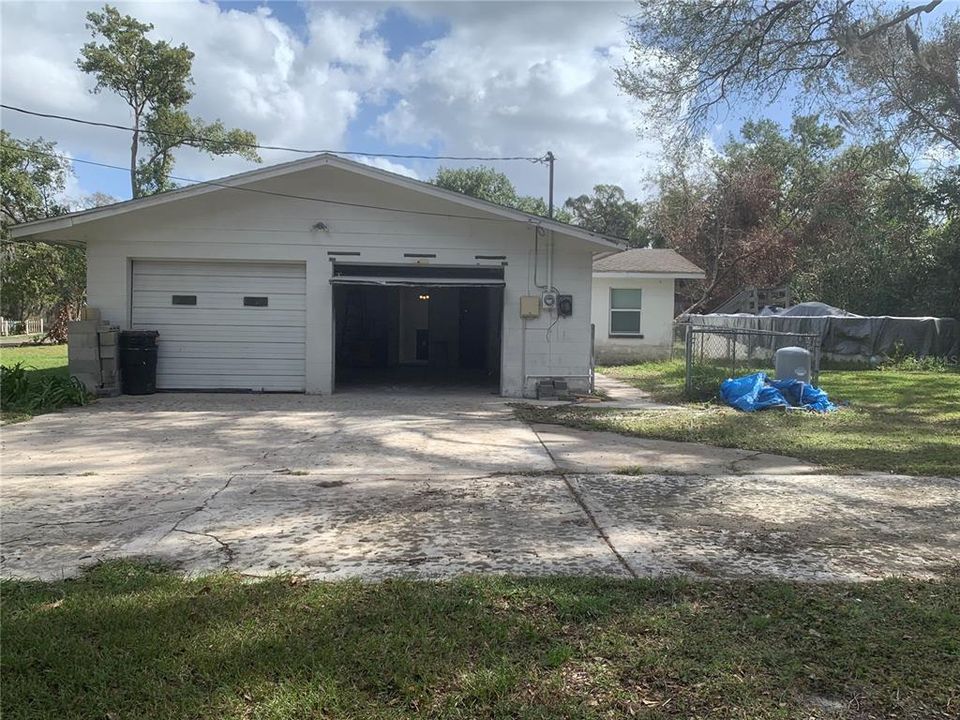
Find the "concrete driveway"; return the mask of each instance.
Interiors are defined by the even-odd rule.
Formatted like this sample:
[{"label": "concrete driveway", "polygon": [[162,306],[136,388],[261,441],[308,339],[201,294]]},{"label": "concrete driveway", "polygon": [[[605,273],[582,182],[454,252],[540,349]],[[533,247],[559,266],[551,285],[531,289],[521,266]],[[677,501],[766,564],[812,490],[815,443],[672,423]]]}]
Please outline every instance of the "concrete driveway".
[{"label": "concrete driveway", "polygon": [[[189,572],[226,568],[255,575],[285,570],[318,578],[417,576],[434,577],[469,572],[601,574],[626,577],[668,573],[729,577],[767,575],[805,579],[870,579],[891,575],[936,576],[957,563],[960,544],[960,484],[957,480],[887,476],[831,476],[798,461],[744,451],[645,440],[519,423],[506,403],[496,396],[461,393],[442,397],[357,392],[327,397],[288,395],[164,394],[142,398],[122,397],[2,429],[2,574],[7,577],[62,577],[100,560],[125,556],[157,557]],[[638,476],[616,474],[618,469],[640,466],[650,473]]]}]

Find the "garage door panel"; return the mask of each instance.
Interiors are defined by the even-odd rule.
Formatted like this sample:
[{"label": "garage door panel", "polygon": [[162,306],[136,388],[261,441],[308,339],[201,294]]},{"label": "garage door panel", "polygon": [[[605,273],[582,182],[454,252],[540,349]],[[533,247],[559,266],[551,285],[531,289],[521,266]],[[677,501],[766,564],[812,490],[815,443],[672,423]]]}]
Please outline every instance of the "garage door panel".
[{"label": "garage door panel", "polygon": [[193,374],[267,376],[301,376],[303,372],[303,361],[298,359],[262,358],[234,358],[182,357],[170,354],[164,364],[164,374]]},{"label": "garage door panel", "polygon": [[168,355],[180,358],[209,358],[242,357],[259,360],[276,359],[298,360],[302,365],[305,349],[304,342],[252,343],[232,341],[221,341],[211,342],[207,340],[179,341],[163,336],[160,339]]},{"label": "garage door panel", "polygon": [[304,327],[305,311],[296,311],[274,310],[262,308],[247,308],[227,310],[172,306],[168,308],[136,308],[133,315],[133,322],[138,325],[150,325],[162,323],[181,325],[250,326],[261,328],[264,333],[264,340],[268,339],[266,333],[272,327]]},{"label": "garage door panel", "polygon": [[295,263],[276,263],[215,261],[174,261],[155,260],[151,261],[137,261],[134,267],[134,275],[139,276],[166,275],[178,277],[187,276],[214,277],[231,277],[260,278],[266,276],[273,278],[304,278],[304,270],[302,265]]},{"label": "garage door panel", "polygon": [[[305,388],[305,264],[296,264],[172,261],[134,261],[131,321],[133,328],[159,331],[158,375],[157,382],[159,389],[235,389],[301,391]],[[173,294],[196,295],[196,305],[172,305]],[[243,296],[267,297],[268,307],[243,306]]]},{"label": "garage door panel", "polygon": [[[172,304],[172,291],[137,291],[134,296],[134,304],[139,309],[151,308],[184,310],[189,309],[199,310],[210,309],[223,310],[244,308],[243,298],[251,293],[242,294],[235,290],[231,292],[211,292],[207,291],[189,293],[196,296],[196,306],[177,306]],[[268,298],[268,306],[259,310],[305,310],[305,297],[303,293],[279,293],[267,292],[260,289],[261,296]]]},{"label": "garage door panel", "polygon": [[306,284],[304,279],[246,278],[236,278],[213,276],[206,278],[201,277],[161,276],[148,276],[134,275],[134,286],[139,291],[148,291],[168,293],[180,293],[197,294],[203,291],[213,292],[234,293],[245,292],[247,288],[256,287],[258,292],[266,294],[276,293],[293,294],[304,294]]},{"label": "garage door panel", "polygon": [[271,379],[269,383],[264,385],[259,384],[264,381],[262,376],[220,374],[222,375],[171,374],[158,372],[158,387],[167,390],[253,390],[303,392],[302,376],[294,377],[277,376]]},{"label": "garage door panel", "polygon": [[[201,325],[177,325],[166,323],[155,323],[148,328],[144,325],[142,329],[152,329],[160,332],[160,342],[203,340],[222,342],[244,342],[249,346],[262,341],[264,333],[263,328],[259,326],[232,326],[212,327]],[[279,327],[271,329],[270,340],[274,343],[303,343],[305,339],[305,330],[301,327]]]}]

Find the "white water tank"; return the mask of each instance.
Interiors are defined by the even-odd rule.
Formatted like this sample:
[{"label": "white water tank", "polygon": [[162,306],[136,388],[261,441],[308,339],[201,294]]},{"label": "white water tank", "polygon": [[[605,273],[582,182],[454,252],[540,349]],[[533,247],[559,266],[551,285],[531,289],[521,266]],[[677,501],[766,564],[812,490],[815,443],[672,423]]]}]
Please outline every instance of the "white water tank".
[{"label": "white water tank", "polygon": [[807,383],[811,383],[811,353],[806,349],[799,347],[785,347],[775,351],[775,371],[776,379],[795,379]]}]

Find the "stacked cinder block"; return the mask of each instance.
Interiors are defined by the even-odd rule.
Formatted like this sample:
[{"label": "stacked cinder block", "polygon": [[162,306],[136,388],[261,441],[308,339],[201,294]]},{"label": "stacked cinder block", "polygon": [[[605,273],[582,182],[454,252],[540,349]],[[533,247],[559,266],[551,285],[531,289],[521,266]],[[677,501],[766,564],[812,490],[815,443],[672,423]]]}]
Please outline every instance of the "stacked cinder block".
[{"label": "stacked cinder block", "polygon": [[572,400],[573,396],[570,394],[567,381],[562,378],[543,379],[537,383],[537,399],[550,400]]},{"label": "stacked cinder block", "polygon": [[86,307],[84,314],[84,319],[68,323],[68,365],[70,374],[78,378],[89,391],[99,396],[110,396],[120,394],[119,360],[117,346],[118,328],[102,322],[97,311]]}]

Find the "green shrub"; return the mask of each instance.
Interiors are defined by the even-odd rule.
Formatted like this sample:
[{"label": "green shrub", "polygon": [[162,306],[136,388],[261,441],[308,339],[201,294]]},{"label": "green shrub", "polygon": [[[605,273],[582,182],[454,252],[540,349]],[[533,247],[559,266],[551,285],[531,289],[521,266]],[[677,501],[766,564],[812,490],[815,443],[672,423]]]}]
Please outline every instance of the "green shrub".
[{"label": "green shrub", "polygon": [[77,378],[58,375],[37,375],[31,372],[20,362],[10,367],[0,366],[0,408],[6,412],[23,412],[35,414],[73,405],[85,405],[88,401],[89,397],[83,385]]},{"label": "green shrub", "polygon": [[898,341],[889,355],[883,359],[877,367],[878,370],[916,371],[937,372],[945,372],[951,369],[956,369],[957,363],[942,357],[928,356],[920,356],[906,351],[902,342]]}]

